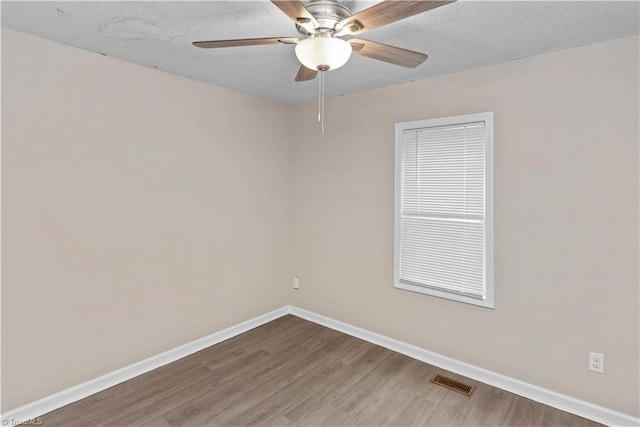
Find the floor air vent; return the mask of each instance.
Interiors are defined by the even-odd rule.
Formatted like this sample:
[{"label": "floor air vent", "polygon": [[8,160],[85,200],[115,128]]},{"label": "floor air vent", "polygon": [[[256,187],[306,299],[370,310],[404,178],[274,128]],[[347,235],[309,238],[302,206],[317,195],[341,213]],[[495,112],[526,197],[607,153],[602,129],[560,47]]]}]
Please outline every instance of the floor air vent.
[{"label": "floor air vent", "polygon": [[466,396],[470,397],[475,390],[475,386],[465,384],[457,381],[453,379],[439,374],[435,374],[430,380],[430,382],[444,387],[451,390],[458,392]]}]

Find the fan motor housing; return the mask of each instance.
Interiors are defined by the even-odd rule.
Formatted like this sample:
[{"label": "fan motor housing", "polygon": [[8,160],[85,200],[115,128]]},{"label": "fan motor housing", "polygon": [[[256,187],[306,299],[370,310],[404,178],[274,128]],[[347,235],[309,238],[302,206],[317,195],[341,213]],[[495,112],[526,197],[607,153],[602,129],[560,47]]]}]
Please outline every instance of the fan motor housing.
[{"label": "fan motor housing", "polygon": [[[334,0],[313,0],[306,5],[307,10],[315,17],[319,24],[318,30],[330,31],[330,32],[334,30],[337,23],[352,15],[350,10],[345,5],[341,4]],[[314,35],[311,33],[304,28],[296,24],[297,31],[302,35],[309,36]]]}]

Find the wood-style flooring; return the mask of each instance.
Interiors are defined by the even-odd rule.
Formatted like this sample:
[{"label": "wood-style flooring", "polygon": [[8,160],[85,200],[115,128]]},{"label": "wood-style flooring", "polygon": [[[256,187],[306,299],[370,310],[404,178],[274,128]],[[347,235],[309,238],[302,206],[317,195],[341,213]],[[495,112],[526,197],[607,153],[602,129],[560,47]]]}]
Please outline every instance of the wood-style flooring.
[{"label": "wood-style flooring", "polygon": [[[42,416],[44,426],[241,426],[250,425],[277,426],[300,425],[336,426],[410,426],[594,426],[598,424],[493,387],[464,378],[375,345],[296,317],[288,315],[214,346]],[[429,379],[436,372],[446,374],[456,379],[477,386],[475,393],[468,397],[430,383]]]}]

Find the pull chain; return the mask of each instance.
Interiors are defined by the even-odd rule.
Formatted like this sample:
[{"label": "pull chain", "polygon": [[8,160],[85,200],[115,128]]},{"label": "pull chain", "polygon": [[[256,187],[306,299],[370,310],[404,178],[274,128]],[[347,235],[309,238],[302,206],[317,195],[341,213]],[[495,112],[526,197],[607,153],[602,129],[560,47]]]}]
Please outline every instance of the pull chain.
[{"label": "pull chain", "polygon": [[322,90],[321,99],[321,111],[322,115],[321,126],[321,131],[322,135],[324,135],[324,131],[325,107],[325,72],[321,72],[320,74]]},{"label": "pull chain", "polygon": [[324,136],[324,100],[325,94],[324,85],[325,87],[324,78],[324,71],[320,71],[319,82],[319,93],[318,100],[319,98],[318,109],[318,121],[321,125],[321,132]]},{"label": "pull chain", "polygon": [[318,122],[321,123],[322,119],[322,77],[323,73],[321,71],[320,73],[318,91]]}]

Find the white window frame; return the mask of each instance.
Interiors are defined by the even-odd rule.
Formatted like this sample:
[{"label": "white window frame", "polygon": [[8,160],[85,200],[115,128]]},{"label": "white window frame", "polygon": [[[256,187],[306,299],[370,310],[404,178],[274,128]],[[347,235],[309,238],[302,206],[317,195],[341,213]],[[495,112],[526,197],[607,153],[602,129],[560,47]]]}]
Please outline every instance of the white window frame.
[{"label": "white window frame", "polygon": [[[396,123],[395,128],[395,185],[394,208],[394,288],[411,291],[488,308],[494,309],[494,234],[493,177],[493,111],[473,114]],[[475,122],[485,122],[485,243],[484,248],[485,276],[485,299],[480,299],[441,290],[400,282],[400,239],[402,180],[403,134],[406,130],[473,123]]]}]

